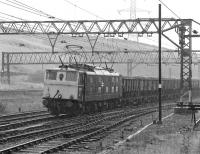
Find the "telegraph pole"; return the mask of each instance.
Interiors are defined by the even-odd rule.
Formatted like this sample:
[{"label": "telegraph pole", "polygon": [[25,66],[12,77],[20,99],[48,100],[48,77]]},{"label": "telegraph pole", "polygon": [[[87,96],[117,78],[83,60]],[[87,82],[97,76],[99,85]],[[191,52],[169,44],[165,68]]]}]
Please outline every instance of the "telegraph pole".
[{"label": "telegraph pole", "polygon": [[159,119],[158,124],[162,124],[162,110],[161,106],[162,108],[161,103],[161,93],[162,89],[161,78],[161,4],[159,4],[159,46],[158,44],[159,48],[159,86],[158,84],[159,92]]}]

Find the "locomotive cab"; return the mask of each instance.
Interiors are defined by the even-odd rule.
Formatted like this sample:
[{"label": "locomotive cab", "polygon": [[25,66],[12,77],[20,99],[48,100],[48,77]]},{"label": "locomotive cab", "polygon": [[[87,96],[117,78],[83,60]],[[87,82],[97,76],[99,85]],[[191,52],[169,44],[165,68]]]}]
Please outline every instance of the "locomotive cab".
[{"label": "locomotive cab", "polygon": [[54,69],[47,69],[45,73],[44,83],[43,102],[44,106],[47,107],[50,112],[54,114],[62,113],[66,113],[67,110],[74,106],[75,107],[77,103],[76,102],[78,98],[78,75],[79,75],[77,70],[69,68],[56,68]]}]

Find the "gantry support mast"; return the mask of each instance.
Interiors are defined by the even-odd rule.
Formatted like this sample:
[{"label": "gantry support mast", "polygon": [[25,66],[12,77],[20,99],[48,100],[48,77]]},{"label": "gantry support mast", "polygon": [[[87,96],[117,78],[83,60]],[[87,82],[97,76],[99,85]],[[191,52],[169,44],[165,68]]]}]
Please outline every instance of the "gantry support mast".
[{"label": "gantry support mast", "polygon": [[[49,37],[49,39],[52,45],[52,51],[53,51],[58,35],[63,34],[69,34],[73,36],[77,36],[90,35],[92,34],[97,36],[102,35],[106,37],[112,37],[116,35],[122,38],[124,34],[136,34],[140,36],[145,34],[150,35],[158,33],[158,18],[137,18],[139,19],[127,20],[89,20],[67,21],[0,21],[0,35],[11,34],[45,34],[49,36],[50,34],[54,34],[56,37]],[[181,64],[181,84],[182,94],[188,91],[191,92],[192,87],[191,83],[192,73],[191,69],[192,57],[192,51],[191,53],[192,45],[191,37],[192,25],[192,19],[187,19],[162,18],[161,24],[162,30],[162,35],[172,43],[180,50]],[[170,31],[174,29],[179,38],[179,43],[176,43],[176,41],[166,35],[165,32]]]},{"label": "gantry support mast", "polygon": [[[179,37],[180,41],[179,39],[180,48],[181,72],[180,76],[181,82],[181,92],[182,96],[186,94],[188,93],[189,98],[189,102],[192,102],[192,81],[191,83],[192,77],[192,67],[191,69],[192,61],[192,38],[191,40],[192,32],[192,20],[190,19],[186,20],[181,21],[181,24],[178,29]],[[182,97],[181,97],[180,101],[182,102]],[[186,37],[186,35],[190,36],[191,37]]]}]

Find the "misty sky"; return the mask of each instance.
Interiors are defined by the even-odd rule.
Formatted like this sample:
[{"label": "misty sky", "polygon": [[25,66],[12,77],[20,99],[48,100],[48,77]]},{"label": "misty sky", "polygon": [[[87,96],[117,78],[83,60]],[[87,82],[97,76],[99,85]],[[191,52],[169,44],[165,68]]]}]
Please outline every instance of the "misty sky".
[{"label": "misty sky", "polygon": [[[41,10],[54,16],[65,20],[92,19],[115,19],[130,18],[130,0],[17,0],[24,3],[37,9]],[[175,14],[170,11],[164,5],[162,8],[163,17],[186,18],[191,18],[196,20],[200,22],[200,17],[198,12],[200,3],[199,0],[192,0],[188,1],[184,0],[162,0],[162,2],[166,4]],[[158,4],[161,2],[158,0],[132,0],[132,11],[136,10],[136,18],[147,17],[157,17],[158,13]],[[0,6],[1,12],[7,13],[26,19],[30,20],[41,19],[46,19],[41,17],[40,17],[16,8],[12,7],[2,3],[2,2],[7,3],[14,5],[6,0],[0,0]],[[81,9],[87,10],[87,12]],[[177,13],[178,17],[175,15]]]}]

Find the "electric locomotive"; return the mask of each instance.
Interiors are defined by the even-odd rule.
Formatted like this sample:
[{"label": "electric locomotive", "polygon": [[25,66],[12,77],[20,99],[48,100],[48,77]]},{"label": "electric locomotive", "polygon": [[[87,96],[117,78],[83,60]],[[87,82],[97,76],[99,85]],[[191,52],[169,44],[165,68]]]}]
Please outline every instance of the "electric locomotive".
[{"label": "electric locomotive", "polygon": [[58,68],[51,69],[47,69],[45,73],[44,84],[43,100],[43,104],[49,111],[51,113],[55,115],[64,114],[75,114],[97,112],[106,109],[113,108],[120,104],[120,99],[119,99],[122,95],[122,78],[120,74],[115,72],[112,70],[84,64],[75,64],[71,65],[63,65]]},{"label": "electric locomotive", "polygon": [[[80,64],[76,64],[66,65],[62,64],[59,68],[47,69],[45,73],[44,84],[43,103],[45,107],[49,110],[49,112],[55,115],[64,114],[77,115],[75,114],[98,112],[103,110],[112,109],[119,107],[134,105],[144,104],[149,103],[154,103],[158,101],[158,90],[157,92],[158,78],[131,77],[124,77],[110,69],[97,67],[92,65]],[[167,79],[163,78],[162,81],[162,100],[178,99],[180,96],[180,79]],[[200,85],[199,80],[192,80],[193,91],[193,96],[198,96],[200,91]]]}]

